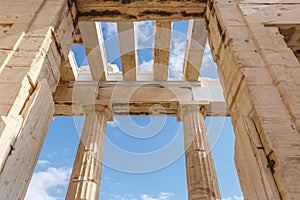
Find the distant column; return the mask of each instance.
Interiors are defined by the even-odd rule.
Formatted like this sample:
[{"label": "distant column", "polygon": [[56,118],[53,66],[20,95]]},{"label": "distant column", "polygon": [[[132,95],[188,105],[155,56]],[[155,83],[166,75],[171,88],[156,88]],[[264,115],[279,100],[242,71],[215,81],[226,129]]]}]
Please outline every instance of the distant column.
[{"label": "distant column", "polygon": [[181,107],[181,114],[184,130],[184,139],[186,159],[186,169],[188,189],[188,200],[211,199],[220,199],[220,195],[215,171],[209,145],[204,121],[206,112],[205,108],[198,105],[186,105]]},{"label": "distant column", "polygon": [[111,117],[111,111],[104,106],[96,109],[94,106],[86,107],[86,118],[79,145],[76,157],[74,164],[72,173],[66,197],[67,200],[98,200],[99,196],[100,183],[100,179],[102,168],[102,161],[104,150],[106,127],[107,120]]}]

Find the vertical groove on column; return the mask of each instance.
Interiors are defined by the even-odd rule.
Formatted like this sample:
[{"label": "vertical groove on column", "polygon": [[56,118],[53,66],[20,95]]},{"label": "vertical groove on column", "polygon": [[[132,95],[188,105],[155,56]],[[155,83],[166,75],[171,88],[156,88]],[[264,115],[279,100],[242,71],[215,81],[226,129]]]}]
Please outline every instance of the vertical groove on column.
[{"label": "vertical groove on column", "polygon": [[184,133],[186,156],[186,169],[188,188],[188,192],[189,200],[210,199],[220,199],[219,189],[218,186],[212,158],[209,145],[205,127],[204,117],[204,113],[200,112],[199,105],[190,105],[188,106],[182,106],[182,118],[184,129]]},{"label": "vertical groove on column", "polygon": [[100,187],[100,179],[102,168],[102,161],[104,149],[105,135],[106,130],[107,114],[105,111],[88,111],[86,114],[86,118],[79,145],[71,177],[67,194],[66,199],[69,200],[81,200],[85,199],[94,200],[98,200]]}]

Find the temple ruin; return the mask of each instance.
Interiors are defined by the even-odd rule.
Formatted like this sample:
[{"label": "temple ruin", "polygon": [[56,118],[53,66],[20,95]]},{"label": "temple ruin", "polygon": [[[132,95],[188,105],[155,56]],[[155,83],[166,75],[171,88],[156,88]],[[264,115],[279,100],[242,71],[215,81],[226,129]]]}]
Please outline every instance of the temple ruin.
[{"label": "temple ruin", "polygon": [[[67,200],[83,199],[98,200],[101,175],[101,162],[107,122],[120,115],[159,115],[176,116],[178,120],[183,122],[187,180],[189,200],[210,199],[221,199],[206,134],[204,120],[206,116],[231,116],[236,139],[235,148],[235,163],[245,199],[295,200],[300,198],[300,19],[300,0],[97,0],[0,0],[0,189],[1,199],[12,200],[24,198],[41,150],[49,126],[54,116],[71,116],[86,115],[85,122],[66,198]],[[174,80],[169,77],[168,70],[172,21],[189,20],[189,28],[181,80]],[[153,73],[143,74],[138,72],[136,37],[134,22],[154,19],[155,27],[153,50]],[[117,22],[122,68],[122,72],[115,72],[108,69],[102,32],[98,22]],[[198,78],[207,37],[214,60],[217,64],[221,85]],[[90,72],[80,72],[70,50],[73,44],[83,44],[86,51]]]}]

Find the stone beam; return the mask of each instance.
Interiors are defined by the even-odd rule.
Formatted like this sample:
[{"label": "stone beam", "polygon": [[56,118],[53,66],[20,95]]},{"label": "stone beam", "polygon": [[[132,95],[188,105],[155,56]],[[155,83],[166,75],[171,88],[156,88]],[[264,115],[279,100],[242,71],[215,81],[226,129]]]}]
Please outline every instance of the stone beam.
[{"label": "stone beam", "polygon": [[98,80],[104,81],[106,80],[107,70],[107,62],[104,44],[102,32],[100,23],[88,22],[80,22],[79,25],[80,31],[85,49],[91,73],[93,80],[97,81]]},{"label": "stone beam", "polygon": [[171,37],[172,27],[172,21],[156,21],[155,23],[154,36],[154,40],[153,57],[154,61],[153,68],[154,80],[157,81],[166,81],[168,78],[168,68],[169,64],[170,48]]},{"label": "stone beam", "polygon": [[191,83],[182,81],[162,82],[145,82],[135,83],[123,81],[124,82],[100,82],[98,89],[97,87],[97,82],[83,81],[79,81],[68,84],[67,83],[59,85],[54,96],[56,108],[55,115],[71,116],[72,115],[83,115],[82,105],[93,102],[100,105],[106,105],[113,108],[114,115],[168,115],[177,116],[178,104],[185,102],[193,104],[200,104],[204,102],[211,102],[208,106],[208,115],[213,116],[228,116],[229,114],[222,93],[222,87],[214,85],[202,87],[200,82]]},{"label": "stone beam", "polygon": [[189,21],[189,25],[187,39],[186,51],[184,60],[183,71],[183,75],[185,79],[185,80],[192,81],[197,81],[199,77],[200,73],[200,69],[202,64],[202,60],[205,48],[206,40],[207,38],[206,27],[204,23],[204,20],[200,19],[193,19]]},{"label": "stone beam", "polygon": [[168,1],[155,0],[151,1],[147,0],[140,0],[136,1],[128,0],[76,0],[79,16],[79,21],[110,21],[114,22],[121,21],[132,21],[155,20],[180,20],[196,18],[203,18],[207,1],[208,0],[189,0],[191,1],[184,0],[166,0]]},{"label": "stone beam", "polygon": [[128,81],[135,81],[136,79],[138,58],[137,53],[137,40],[135,32],[135,26],[133,22],[119,22],[117,23],[118,35],[119,43],[121,59],[122,67],[123,80]]}]

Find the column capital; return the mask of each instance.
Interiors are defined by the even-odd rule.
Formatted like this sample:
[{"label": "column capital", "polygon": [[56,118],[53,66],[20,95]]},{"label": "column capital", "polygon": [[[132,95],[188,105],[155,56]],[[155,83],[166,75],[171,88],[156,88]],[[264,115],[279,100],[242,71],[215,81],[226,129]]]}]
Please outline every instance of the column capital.
[{"label": "column capital", "polygon": [[87,105],[83,106],[83,111],[84,109],[85,114],[96,113],[101,113],[101,112],[105,113],[108,121],[114,120],[113,119],[113,113],[111,108],[107,106],[103,105],[98,105],[90,104],[92,105]]},{"label": "column capital", "polygon": [[203,116],[205,119],[207,112],[207,107],[205,105],[193,104],[180,104],[178,107],[178,114],[177,112],[178,121],[181,121],[182,117],[192,112],[200,112]]}]

